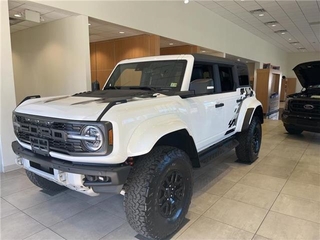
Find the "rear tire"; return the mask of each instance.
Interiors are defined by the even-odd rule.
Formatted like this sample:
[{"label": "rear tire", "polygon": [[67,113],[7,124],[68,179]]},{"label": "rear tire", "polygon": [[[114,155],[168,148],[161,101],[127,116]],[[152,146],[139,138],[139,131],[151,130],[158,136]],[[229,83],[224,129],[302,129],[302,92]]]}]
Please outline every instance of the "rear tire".
[{"label": "rear tire", "polygon": [[247,130],[238,134],[237,137],[239,144],[236,148],[236,154],[238,158],[238,160],[242,162],[252,163],[258,158],[259,150],[260,152],[262,134],[261,125],[259,118],[257,116],[253,116],[253,117],[249,126]]},{"label": "rear tire", "polygon": [[26,170],[26,174],[31,182],[37,186],[43,189],[51,191],[61,191],[66,189],[66,188],[62,186],[48,180],[30,171]]},{"label": "rear tire", "polygon": [[179,229],[185,218],[191,201],[193,183],[191,162],[186,153],[179,149],[160,146],[162,147],[156,147],[149,153],[143,156],[135,163],[131,173],[127,181],[124,202],[125,210],[128,222],[135,231],[148,238],[157,239],[162,239],[169,236]]},{"label": "rear tire", "polygon": [[303,131],[303,130],[295,128],[295,127],[287,125],[286,123],[284,126],[286,130],[289,134],[297,135],[302,133]]}]

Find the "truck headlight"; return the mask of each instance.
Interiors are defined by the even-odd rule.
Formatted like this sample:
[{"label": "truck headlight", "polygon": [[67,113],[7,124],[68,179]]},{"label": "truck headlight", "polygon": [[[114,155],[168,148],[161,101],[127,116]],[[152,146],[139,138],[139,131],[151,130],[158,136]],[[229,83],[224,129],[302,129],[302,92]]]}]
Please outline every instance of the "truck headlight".
[{"label": "truck headlight", "polygon": [[15,133],[16,132],[18,132],[18,129],[21,127],[20,124],[19,124],[16,116],[14,112],[12,115],[12,120]]},{"label": "truck headlight", "polygon": [[87,150],[92,152],[96,151],[100,149],[103,143],[103,134],[99,127],[93,126],[86,126],[81,132],[81,136],[82,142],[85,147]]}]

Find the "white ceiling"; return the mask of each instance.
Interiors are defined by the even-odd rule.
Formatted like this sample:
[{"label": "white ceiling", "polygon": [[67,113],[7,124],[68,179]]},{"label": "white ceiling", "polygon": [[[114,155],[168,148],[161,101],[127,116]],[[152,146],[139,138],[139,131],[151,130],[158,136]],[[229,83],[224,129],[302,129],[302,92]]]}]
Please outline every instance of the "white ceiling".
[{"label": "white ceiling", "polygon": [[[277,1],[254,1],[246,0],[234,1],[230,0],[218,1],[208,0],[204,1],[198,0],[194,0],[199,4],[252,33],[257,36],[279,47],[287,52],[299,52],[303,51],[312,52],[320,52],[320,2],[315,0],[305,1],[300,0],[296,1],[285,0]],[[10,29],[12,33],[52,21],[71,16],[76,14],[47,6],[27,1],[13,1],[9,0],[9,16],[14,18],[14,14],[23,12],[26,8],[40,13],[44,21],[38,23],[27,21],[22,21],[14,25],[12,25]],[[145,34],[144,32],[128,28],[89,17],[90,27],[89,25],[90,42],[94,42]],[[187,43],[161,37],[160,46],[165,47],[186,45]],[[264,17],[260,17],[249,12],[257,9],[265,9]],[[275,27],[264,24],[273,21],[278,21]],[[215,53],[213,50],[200,48],[202,51],[206,51],[206,54]],[[278,30],[287,30],[286,34],[274,33]]]},{"label": "white ceiling", "polygon": [[[21,22],[18,23],[10,26],[10,29],[11,33],[22,30],[32,27],[37,26],[41,24],[46,23],[67,17],[74,15],[77,15],[73,13],[61,10],[31,2],[15,1],[10,1],[8,2],[9,8],[9,18],[21,19]],[[26,9],[34,11],[40,13],[41,17],[42,17],[43,21],[39,23],[29,21],[25,21],[23,15],[19,18],[15,17],[14,15],[19,13],[23,13]]]},{"label": "white ceiling", "polygon": [[[291,0],[271,1],[254,1],[246,0],[234,1],[228,0],[220,1],[206,0],[208,1],[194,0],[198,3],[210,10],[259,37],[288,52],[300,52],[304,51],[309,52],[320,52],[320,2],[315,0],[306,1],[301,0],[295,1]],[[252,14],[250,11],[263,8],[266,11],[263,17],[259,17],[258,14]],[[266,25],[265,23],[277,20],[278,24],[274,27]],[[278,30],[286,30],[288,31],[284,34],[274,32]]]}]

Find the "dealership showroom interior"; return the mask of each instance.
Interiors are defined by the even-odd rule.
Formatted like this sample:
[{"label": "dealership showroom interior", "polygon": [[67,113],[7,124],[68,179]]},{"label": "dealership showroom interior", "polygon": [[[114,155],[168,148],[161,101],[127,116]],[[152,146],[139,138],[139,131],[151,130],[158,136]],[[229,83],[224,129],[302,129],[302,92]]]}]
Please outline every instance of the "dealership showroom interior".
[{"label": "dealership showroom interior", "polygon": [[320,240],[320,0],[128,0],[65,0],[0,0],[1,5],[0,164],[0,191],[1,197],[0,240],[34,239],[88,239],[92,240],[161,239],[183,239],[312,240]]}]

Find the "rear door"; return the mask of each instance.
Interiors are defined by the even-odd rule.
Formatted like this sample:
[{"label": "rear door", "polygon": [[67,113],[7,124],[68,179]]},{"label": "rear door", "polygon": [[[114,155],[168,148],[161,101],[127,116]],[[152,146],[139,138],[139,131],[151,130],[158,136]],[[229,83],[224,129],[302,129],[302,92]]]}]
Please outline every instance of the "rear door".
[{"label": "rear door", "polygon": [[219,96],[219,101],[222,106],[223,104],[223,109],[224,119],[222,125],[221,123],[221,128],[224,132],[222,138],[228,137],[234,133],[236,127],[236,123],[238,115],[238,111],[241,103],[240,89],[238,89],[238,84],[237,77],[238,79],[236,68],[234,65],[216,64],[215,68],[218,73],[218,77],[219,79],[217,84],[220,91],[217,95]]}]

